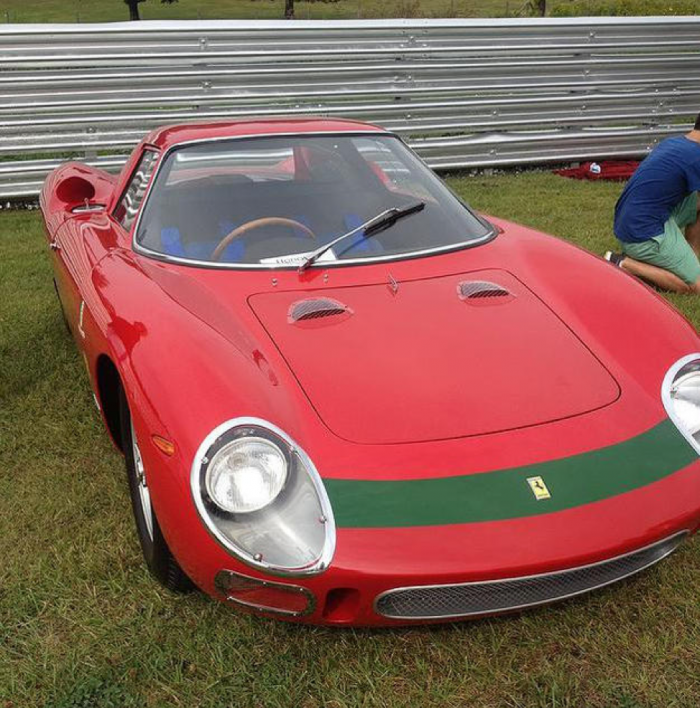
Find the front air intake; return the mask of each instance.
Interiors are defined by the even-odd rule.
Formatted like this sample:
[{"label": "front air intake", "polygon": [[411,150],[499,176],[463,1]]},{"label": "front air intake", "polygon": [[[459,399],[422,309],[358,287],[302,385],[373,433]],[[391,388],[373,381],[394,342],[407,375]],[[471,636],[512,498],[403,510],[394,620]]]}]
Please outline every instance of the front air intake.
[{"label": "front air intake", "polygon": [[653,565],[674,551],[688,534],[684,531],[633,552],[595,563],[545,574],[450,585],[419,586],[393,589],[380,595],[375,601],[375,609],[378,614],[388,618],[406,620],[446,619],[506,612],[566,599],[613,583],[633,575]]},{"label": "front air intake", "polygon": [[350,316],[352,312],[349,307],[338,301],[328,298],[314,298],[302,300],[292,304],[289,310],[288,317],[289,324],[296,324],[323,321],[337,321],[341,318],[344,319]]}]

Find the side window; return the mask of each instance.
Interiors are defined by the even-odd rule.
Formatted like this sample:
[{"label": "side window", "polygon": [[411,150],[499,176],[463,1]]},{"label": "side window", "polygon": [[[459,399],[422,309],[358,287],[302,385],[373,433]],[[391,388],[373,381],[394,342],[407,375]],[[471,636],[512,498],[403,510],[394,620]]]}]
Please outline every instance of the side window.
[{"label": "side window", "polygon": [[128,232],[132,227],[140,208],[154,169],[158,153],[152,150],[145,150],[135,170],[130,182],[114,212],[114,217],[124,228]]}]

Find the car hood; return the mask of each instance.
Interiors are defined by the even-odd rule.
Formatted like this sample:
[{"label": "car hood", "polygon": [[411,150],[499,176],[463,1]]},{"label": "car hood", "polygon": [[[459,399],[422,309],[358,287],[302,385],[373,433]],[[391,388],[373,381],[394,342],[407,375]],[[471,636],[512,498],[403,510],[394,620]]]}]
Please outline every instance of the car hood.
[{"label": "car hood", "polygon": [[359,444],[392,444],[474,436],[532,426],[583,414],[613,403],[621,393],[617,382],[585,345],[525,284],[506,270],[490,269],[422,279],[323,289],[319,291],[282,291],[252,295],[247,301],[281,353],[321,419],[339,437]]}]

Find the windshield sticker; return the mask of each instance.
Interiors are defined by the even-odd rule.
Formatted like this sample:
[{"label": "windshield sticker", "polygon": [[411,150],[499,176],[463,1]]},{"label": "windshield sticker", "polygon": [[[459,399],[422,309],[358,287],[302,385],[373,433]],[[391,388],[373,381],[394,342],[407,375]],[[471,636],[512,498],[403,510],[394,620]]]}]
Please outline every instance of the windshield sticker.
[{"label": "windshield sticker", "polygon": [[[305,262],[314,251],[309,252],[293,254],[282,256],[266,258],[259,260],[260,264],[273,265],[283,265],[298,266]],[[332,261],[336,261],[337,259],[335,255],[329,250],[320,255],[315,262]]]}]

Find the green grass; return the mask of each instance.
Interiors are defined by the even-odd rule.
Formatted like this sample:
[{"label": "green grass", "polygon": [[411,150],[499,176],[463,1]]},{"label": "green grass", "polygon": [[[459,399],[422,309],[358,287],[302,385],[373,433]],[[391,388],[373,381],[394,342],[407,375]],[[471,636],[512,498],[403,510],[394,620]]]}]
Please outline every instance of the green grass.
[{"label": "green grass", "polygon": [[[510,10],[514,11],[522,5],[522,0],[422,0],[388,0],[340,0],[336,2],[308,2],[304,0],[297,0],[295,6],[297,19],[317,18],[332,19],[367,17],[434,16],[482,16],[503,15]],[[120,0],[43,0],[31,3],[24,0],[1,0],[0,5],[0,22],[7,21],[8,14],[10,22],[84,22],[125,21],[129,18],[127,6]],[[148,0],[141,4],[140,11],[143,20],[190,19],[281,19],[284,14],[284,0],[183,0],[171,5],[163,5],[157,0]]]},{"label": "green grass", "polygon": [[[526,0],[339,0],[335,2],[296,0],[296,18],[301,19],[339,19],[393,17],[499,17],[521,14]],[[0,22],[24,23],[29,22],[95,22],[128,20],[128,7],[120,0],[1,0],[0,5]],[[148,0],[139,7],[144,20],[189,19],[281,19],[284,13],[284,0],[180,0],[176,4],[163,5],[157,0]],[[598,0],[547,0],[548,13],[553,15],[566,14],[685,14],[700,13],[700,0]]]},{"label": "green grass", "polygon": [[[92,401],[83,365],[65,328],[53,293],[48,254],[37,212],[0,212],[0,707],[5,708],[119,708],[161,706],[258,708],[370,707],[503,708],[697,708],[700,691],[700,543],[694,540],[665,562],[629,582],[570,602],[516,616],[440,627],[379,631],[332,630],[293,626],[241,615],[201,594],[178,597],[160,589],[145,571],[133,529],[122,461],[109,444]],[[452,176],[449,182],[477,208],[554,233],[598,252],[611,245],[611,211],[620,189],[619,185],[570,181],[540,172],[492,176]],[[673,300],[696,325],[700,322],[700,299],[680,296]]]}]

